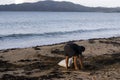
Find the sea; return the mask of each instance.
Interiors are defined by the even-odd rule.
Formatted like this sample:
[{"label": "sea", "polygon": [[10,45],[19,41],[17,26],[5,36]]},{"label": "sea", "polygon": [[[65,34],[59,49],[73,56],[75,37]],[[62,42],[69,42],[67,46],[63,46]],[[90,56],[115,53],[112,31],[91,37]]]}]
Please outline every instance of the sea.
[{"label": "sea", "polygon": [[120,13],[111,13],[93,12],[9,12],[11,11],[6,12],[2,11],[4,12],[0,12],[0,50],[6,49],[17,48],[23,48],[37,46],[48,45],[65,42],[75,40],[83,40],[97,38],[120,37]]}]

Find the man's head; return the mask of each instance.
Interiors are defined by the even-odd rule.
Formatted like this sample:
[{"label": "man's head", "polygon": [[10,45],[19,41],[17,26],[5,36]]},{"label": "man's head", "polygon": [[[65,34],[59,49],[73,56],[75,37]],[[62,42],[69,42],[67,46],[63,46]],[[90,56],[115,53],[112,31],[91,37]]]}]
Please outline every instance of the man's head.
[{"label": "man's head", "polygon": [[80,52],[84,52],[85,51],[85,47],[83,46],[79,46],[79,50]]}]

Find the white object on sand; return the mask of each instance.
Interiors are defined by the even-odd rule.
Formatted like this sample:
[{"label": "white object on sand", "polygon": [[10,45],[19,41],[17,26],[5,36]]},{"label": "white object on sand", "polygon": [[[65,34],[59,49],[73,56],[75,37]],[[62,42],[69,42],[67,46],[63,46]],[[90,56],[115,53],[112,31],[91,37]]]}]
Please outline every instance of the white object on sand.
[{"label": "white object on sand", "polygon": [[[59,66],[66,67],[66,60],[64,59],[62,60],[58,63]],[[68,67],[70,67],[71,66],[73,62],[73,58],[69,58],[68,63]]]}]

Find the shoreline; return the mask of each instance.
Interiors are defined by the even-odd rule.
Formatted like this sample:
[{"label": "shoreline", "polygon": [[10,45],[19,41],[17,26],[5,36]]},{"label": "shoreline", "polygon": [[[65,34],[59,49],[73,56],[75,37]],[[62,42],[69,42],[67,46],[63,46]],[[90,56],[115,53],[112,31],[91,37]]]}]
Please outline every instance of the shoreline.
[{"label": "shoreline", "polygon": [[67,42],[71,41],[75,42],[82,41],[87,41],[88,40],[89,41],[90,40],[103,39],[115,38],[119,38],[120,36],[115,36],[111,37],[101,38],[97,38],[85,39],[75,40],[71,40],[63,42],[54,43],[52,44],[40,45],[33,46],[25,47],[12,48],[2,49],[0,49],[0,51],[9,50],[21,49],[28,48],[40,47],[45,46],[51,46],[55,45],[64,44]]},{"label": "shoreline", "polygon": [[68,79],[74,80],[78,80],[82,79],[89,80],[112,80],[114,79],[119,80],[120,78],[120,61],[120,37],[110,37],[108,38],[97,38],[85,40],[73,40],[76,44],[85,46],[86,49],[84,53],[83,52],[84,60],[84,65],[85,69],[77,71],[74,70],[74,68],[69,68],[71,69],[67,70],[63,67],[58,66],[57,63],[63,59],[65,58],[64,55],[64,51],[63,49],[66,42],[55,44],[50,45],[38,46],[26,48],[17,48],[2,50],[0,50],[0,80],[5,80],[9,78],[9,80],[24,80],[22,79],[31,80],[70,80]]}]

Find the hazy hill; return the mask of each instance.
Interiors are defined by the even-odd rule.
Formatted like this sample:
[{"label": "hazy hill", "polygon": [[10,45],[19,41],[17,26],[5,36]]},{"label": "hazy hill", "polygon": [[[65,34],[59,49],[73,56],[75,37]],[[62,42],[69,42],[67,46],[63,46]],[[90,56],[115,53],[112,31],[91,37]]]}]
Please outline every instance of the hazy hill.
[{"label": "hazy hill", "polygon": [[0,5],[0,11],[66,11],[67,13],[67,11],[82,12],[120,12],[120,8],[109,8],[95,7],[97,8],[92,7],[88,7],[77,4],[71,3],[72,2],[67,2],[63,1],[65,2],[50,1],[38,1],[40,2],[32,3],[28,3],[18,4],[4,5]]}]

